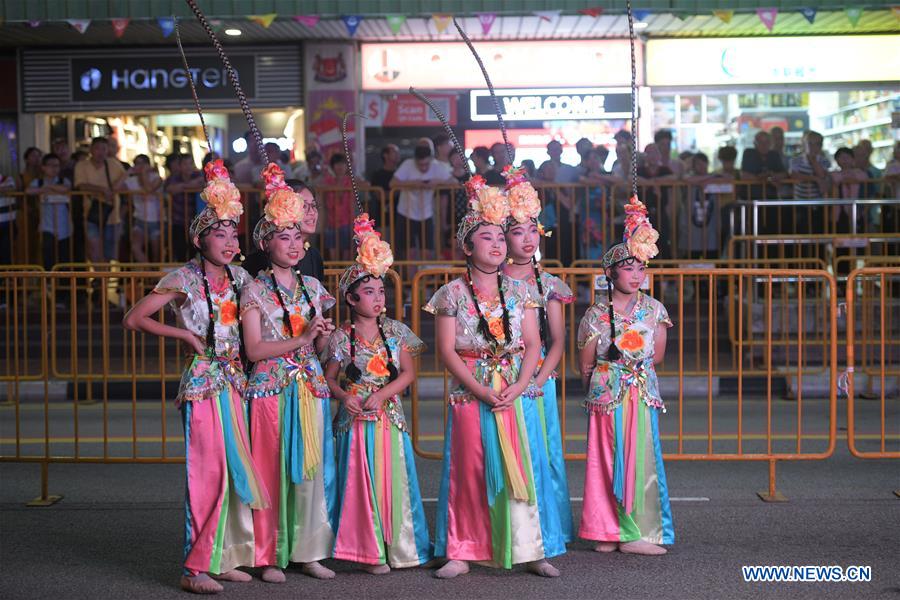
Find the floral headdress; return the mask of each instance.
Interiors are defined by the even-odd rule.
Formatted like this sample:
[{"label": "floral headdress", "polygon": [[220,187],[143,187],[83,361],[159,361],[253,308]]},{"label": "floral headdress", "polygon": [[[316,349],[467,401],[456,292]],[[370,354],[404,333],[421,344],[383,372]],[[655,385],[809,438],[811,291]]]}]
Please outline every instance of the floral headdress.
[{"label": "floral headdress", "polygon": [[207,183],[205,188],[201,193],[201,198],[206,201],[206,206],[193,220],[189,229],[191,238],[198,236],[205,230],[219,222],[231,221],[237,224],[243,212],[240,192],[231,180],[228,172],[221,158],[208,162],[204,168]]},{"label": "floral headdress", "polygon": [[369,276],[377,278],[383,277],[393,263],[394,257],[389,243],[381,239],[381,234],[374,229],[374,220],[370,219],[368,213],[362,213],[355,218],[354,225],[354,239],[357,251],[356,261],[343,272],[339,280],[339,288],[341,296],[345,295],[350,287],[359,280]]},{"label": "floral headdress", "polygon": [[290,187],[285,182],[284,172],[276,163],[269,163],[262,173],[265,184],[266,203],[263,211],[263,215],[255,227],[253,232],[254,242],[258,245],[271,234],[277,231],[298,226],[304,217],[304,203],[302,198]]},{"label": "floral headdress", "polygon": [[659,234],[653,227],[649,220],[647,207],[634,195],[625,207],[626,216],[625,220],[624,241],[611,247],[604,255],[602,261],[602,267],[607,268],[629,259],[636,259],[645,264],[659,253],[656,243],[659,238]]},{"label": "floral headdress", "polygon": [[457,232],[457,242],[462,249],[469,234],[482,224],[497,225],[505,228],[510,215],[510,203],[506,192],[493,186],[488,186],[481,175],[473,175],[465,185],[469,203],[467,212],[459,224]]},{"label": "floral headdress", "polygon": [[509,200],[510,210],[510,225],[532,222],[536,223],[540,235],[549,237],[550,232],[545,231],[539,219],[542,209],[540,197],[531,183],[527,178],[525,169],[521,167],[514,167],[508,164],[503,170],[503,175],[506,180],[506,192]]}]

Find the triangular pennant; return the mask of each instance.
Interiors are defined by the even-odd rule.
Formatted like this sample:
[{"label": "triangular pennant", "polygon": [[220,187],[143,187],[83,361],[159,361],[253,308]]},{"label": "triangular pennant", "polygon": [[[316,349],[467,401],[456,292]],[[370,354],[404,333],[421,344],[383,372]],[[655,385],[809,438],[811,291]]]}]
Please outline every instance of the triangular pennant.
[{"label": "triangular pennant", "polygon": [[804,7],[799,9],[799,11],[806,19],[812,25],[815,21],[817,13],[817,9],[810,7]]},{"label": "triangular pennant", "polygon": [[854,7],[846,8],[845,11],[847,17],[852,27],[856,27],[860,19],[863,12],[863,8]]},{"label": "triangular pennant", "polygon": [[41,22],[40,20],[30,20],[26,22],[27,26],[31,28],[36,28],[40,26]]},{"label": "triangular pennant", "polygon": [[387,15],[386,20],[391,30],[394,35],[398,34],[403,25],[406,21],[407,17],[403,15]]},{"label": "triangular pennant", "polygon": [[453,15],[449,14],[433,14],[432,19],[434,22],[437,33],[444,33],[447,29],[452,21]]},{"label": "triangular pennant", "polygon": [[544,21],[552,24],[556,22],[559,18],[561,14],[561,10],[545,10],[543,11],[533,11],[533,15],[538,17],[542,21]]},{"label": "triangular pennant", "polygon": [[361,15],[349,15],[341,17],[347,29],[349,36],[353,37],[363,18]]},{"label": "triangular pennant", "polygon": [[685,21],[692,16],[690,15],[692,14],[685,12],[675,12],[677,13],[673,13],[673,17],[679,20],[680,21]]},{"label": "triangular pennant", "polygon": [[900,6],[893,6],[892,8],[892,12],[895,18],[899,21],[900,21]]},{"label": "triangular pennant", "polygon": [[319,15],[297,15],[293,17],[294,21],[307,27],[311,28],[315,27],[318,23],[320,19]]},{"label": "triangular pennant", "polygon": [[130,21],[130,18],[115,18],[111,20],[111,21],[114,34],[116,38],[121,38],[125,31]]},{"label": "triangular pennant", "polygon": [[265,28],[269,28],[272,23],[277,17],[277,13],[266,13],[268,14],[252,15],[248,15],[247,19]]},{"label": "triangular pennant", "polygon": [[644,9],[639,10],[634,10],[633,15],[635,20],[641,22],[645,21],[647,17],[649,17],[652,13],[652,11]]},{"label": "triangular pennant", "polygon": [[734,14],[734,10],[712,10],[713,15],[720,19],[723,22],[727,24],[731,21]]},{"label": "triangular pennant", "polygon": [[496,13],[477,13],[478,18],[481,25],[483,35],[488,35],[497,17]]},{"label": "triangular pennant", "polygon": [[773,8],[758,8],[756,11],[758,17],[770,33],[774,26],[778,12],[777,8],[771,7]]},{"label": "triangular pennant", "polygon": [[167,38],[173,33],[175,25],[174,18],[168,17],[163,17],[157,19],[158,24],[162,32],[163,37]]},{"label": "triangular pennant", "polygon": [[68,23],[81,34],[83,35],[88,28],[91,22],[91,19],[67,19],[66,22]]},{"label": "triangular pennant", "polygon": [[603,7],[593,7],[591,8],[578,9],[578,13],[580,14],[592,17],[597,18],[602,15],[603,11]]}]

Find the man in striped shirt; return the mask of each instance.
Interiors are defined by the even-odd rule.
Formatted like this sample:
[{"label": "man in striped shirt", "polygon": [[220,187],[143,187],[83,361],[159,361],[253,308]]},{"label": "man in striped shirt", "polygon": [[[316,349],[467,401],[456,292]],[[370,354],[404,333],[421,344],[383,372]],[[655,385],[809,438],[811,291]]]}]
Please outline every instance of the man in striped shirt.
[{"label": "man in striped shirt", "polygon": [[[823,139],[821,134],[815,131],[805,131],[803,138],[803,152],[793,157],[790,162],[790,176],[795,181],[793,193],[794,199],[801,200],[823,199],[827,197],[829,189],[829,176],[830,160],[822,153]],[[821,206],[809,210],[798,206],[800,230],[812,234],[825,232],[824,213]]]}]

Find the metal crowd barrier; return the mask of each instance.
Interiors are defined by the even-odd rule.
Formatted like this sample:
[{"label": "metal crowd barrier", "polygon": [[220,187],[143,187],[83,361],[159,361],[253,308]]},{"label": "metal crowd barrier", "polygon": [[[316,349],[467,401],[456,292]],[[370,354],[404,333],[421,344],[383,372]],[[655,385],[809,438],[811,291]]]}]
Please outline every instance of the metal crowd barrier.
[{"label": "metal crowd barrier", "polygon": [[[836,282],[824,269],[720,269],[650,269],[650,294],[661,295],[676,326],[669,330],[666,359],[659,370],[662,391],[671,417],[661,420],[664,453],[669,460],[766,461],[769,467],[769,487],[759,496],[767,501],[783,499],[776,489],[776,462],[788,460],[824,460],[833,454],[836,437]],[[745,351],[742,330],[738,330],[734,378],[720,377],[716,370],[720,322],[717,290],[731,278],[740,292],[753,286],[761,286],[763,292],[753,297],[751,305],[737,304],[737,320],[743,322],[745,310],[757,309],[766,328],[762,333],[764,344],[757,364]],[[418,455],[438,460],[446,417],[446,409],[436,409],[433,402],[445,399],[450,385],[448,374],[441,369],[438,386],[422,378],[434,360],[434,350],[418,358],[419,378],[413,385],[411,406],[413,446]],[[581,409],[581,390],[571,393],[566,376],[558,380],[559,407],[566,459],[584,459],[584,425]],[[824,356],[811,360],[806,351],[807,328],[803,322],[807,299],[824,287],[827,300],[827,319],[821,324],[829,341]],[[702,333],[694,342],[704,366],[693,375],[689,374],[686,351],[692,327],[685,297],[688,278],[699,278],[700,287],[694,292],[705,299],[701,315]],[[775,302],[779,286],[789,283],[800,289],[795,315],[800,325],[784,339],[776,329]],[[436,289],[463,273],[461,269],[418,271],[412,285],[412,306],[422,306]],[[577,281],[592,280],[598,272],[594,269],[569,268],[550,270],[583,295],[584,289]],[[795,404],[775,403],[778,382],[789,375],[797,380]],[[433,319],[414,310],[411,323],[415,332],[429,340]],[[810,379],[827,380],[827,387],[820,391],[828,400],[805,399],[803,389]],[[567,315],[569,338],[574,336],[585,304],[570,305]],[[558,370],[566,374],[575,349],[571,342]],[[665,286],[672,286],[674,301],[666,300]],[[686,420],[695,428],[700,421],[699,431],[685,431]],[[586,298],[593,303],[595,293],[593,284]],[[794,357],[789,366],[781,367],[786,356]],[[722,397],[725,388],[735,399]],[[776,342],[780,336],[784,340],[780,348]]]},{"label": "metal crowd barrier", "polygon": [[[896,441],[900,432],[900,404],[896,400],[900,383],[900,281],[900,267],[869,267],[855,270],[848,276],[846,289],[847,315],[847,434],[849,450],[854,457],[866,459],[900,459],[900,446]],[[857,423],[862,418],[874,419],[878,425],[876,431],[859,431]],[[865,389],[860,391],[859,380],[865,380]],[[889,445],[887,440],[891,436],[895,441]],[[900,488],[894,492],[900,496]]]}]

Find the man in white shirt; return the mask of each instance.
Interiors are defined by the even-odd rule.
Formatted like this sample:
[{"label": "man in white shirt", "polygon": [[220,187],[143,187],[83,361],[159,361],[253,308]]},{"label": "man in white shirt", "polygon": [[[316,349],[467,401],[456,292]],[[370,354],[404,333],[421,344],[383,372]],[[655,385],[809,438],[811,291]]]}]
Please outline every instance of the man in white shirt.
[{"label": "man in white shirt", "polygon": [[434,211],[434,189],[425,186],[456,183],[447,164],[434,160],[430,145],[416,145],[413,157],[402,162],[391,180],[391,188],[401,190],[397,204],[396,211],[394,247],[401,258],[418,260],[426,239],[432,236],[434,231],[433,215]]},{"label": "man in white shirt", "polygon": [[142,154],[135,157],[134,164],[124,185],[129,190],[133,208],[133,217],[131,235],[132,258],[138,262],[158,261],[161,259],[160,250],[160,239],[161,235],[160,218],[161,205],[159,192],[163,182],[156,168],[152,166],[147,155]]}]

